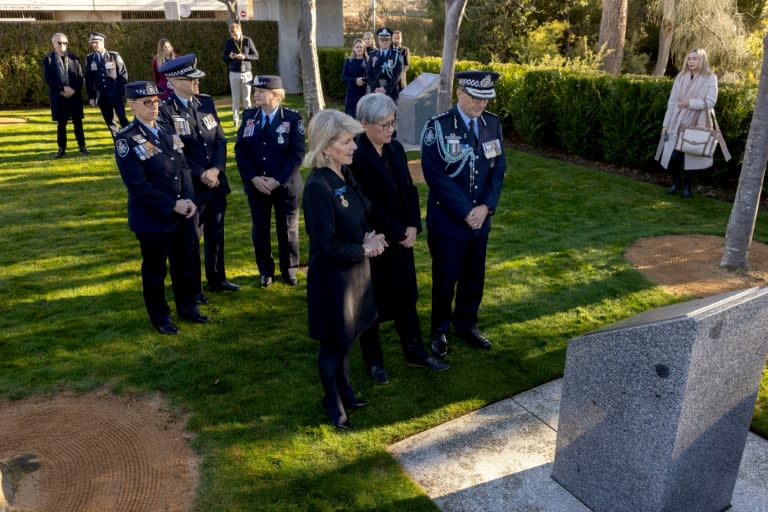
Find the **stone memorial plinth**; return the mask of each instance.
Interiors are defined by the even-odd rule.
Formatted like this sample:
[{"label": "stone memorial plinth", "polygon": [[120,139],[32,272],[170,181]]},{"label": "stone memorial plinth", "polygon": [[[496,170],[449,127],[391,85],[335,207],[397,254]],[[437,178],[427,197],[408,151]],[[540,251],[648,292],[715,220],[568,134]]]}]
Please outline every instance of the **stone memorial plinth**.
[{"label": "stone memorial plinth", "polygon": [[768,287],[729,293],[652,310],[570,341],[568,345],[552,477],[582,502],[596,512],[721,511],[729,508],[768,350]]},{"label": "stone memorial plinth", "polygon": [[398,101],[397,137],[403,144],[420,145],[421,133],[426,122],[437,113],[437,96],[440,76],[432,73],[422,73],[407,85],[400,93]]}]

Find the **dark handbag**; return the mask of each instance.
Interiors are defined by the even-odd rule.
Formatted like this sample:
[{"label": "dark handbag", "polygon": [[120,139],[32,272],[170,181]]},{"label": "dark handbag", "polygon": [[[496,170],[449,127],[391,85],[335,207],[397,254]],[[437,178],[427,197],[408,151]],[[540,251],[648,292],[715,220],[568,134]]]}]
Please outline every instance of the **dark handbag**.
[{"label": "dark handbag", "polygon": [[731,156],[727,148],[715,116],[714,109],[709,109],[707,115],[709,123],[709,128],[696,127],[688,126],[679,131],[675,145],[675,150],[694,156],[705,157],[712,158],[719,143],[726,161],[730,160]]}]

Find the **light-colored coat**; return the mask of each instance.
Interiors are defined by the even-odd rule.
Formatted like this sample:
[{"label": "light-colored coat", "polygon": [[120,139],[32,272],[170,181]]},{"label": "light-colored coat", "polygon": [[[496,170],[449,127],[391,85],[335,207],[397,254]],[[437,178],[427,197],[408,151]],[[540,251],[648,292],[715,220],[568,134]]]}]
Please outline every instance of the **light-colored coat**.
[{"label": "light-colored coat", "polygon": [[[671,91],[663,123],[667,130],[668,138],[660,140],[656,158],[665,169],[668,167],[678,133],[688,126],[693,126],[707,128],[711,126],[708,117],[708,111],[716,105],[718,90],[717,76],[713,73],[705,76],[696,73],[692,79],[689,72],[685,71],[676,78]],[[694,170],[710,168],[713,164],[713,159],[709,157],[697,156],[684,154],[684,170]],[[678,104],[684,100],[688,100],[689,107],[683,109]]]}]

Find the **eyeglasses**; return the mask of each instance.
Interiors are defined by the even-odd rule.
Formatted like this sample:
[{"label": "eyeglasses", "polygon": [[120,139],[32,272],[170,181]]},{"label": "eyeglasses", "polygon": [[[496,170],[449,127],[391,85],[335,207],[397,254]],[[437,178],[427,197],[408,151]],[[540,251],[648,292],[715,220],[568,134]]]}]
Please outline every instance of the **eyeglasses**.
[{"label": "eyeglasses", "polygon": [[159,105],[160,101],[160,100],[156,98],[154,99],[148,99],[140,101],[136,100],[133,101],[140,103],[145,106],[145,107],[150,108],[154,106]]},{"label": "eyeglasses", "polygon": [[394,120],[393,121],[386,123],[376,125],[384,131],[390,130],[394,130],[396,128],[397,122],[398,121]]},{"label": "eyeglasses", "polygon": [[201,79],[197,78],[178,77],[177,76],[176,80],[186,81],[195,82],[200,82],[200,80]]},{"label": "eyeglasses", "polygon": [[67,45],[68,43],[68,41],[57,41],[56,44],[61,45]]}]

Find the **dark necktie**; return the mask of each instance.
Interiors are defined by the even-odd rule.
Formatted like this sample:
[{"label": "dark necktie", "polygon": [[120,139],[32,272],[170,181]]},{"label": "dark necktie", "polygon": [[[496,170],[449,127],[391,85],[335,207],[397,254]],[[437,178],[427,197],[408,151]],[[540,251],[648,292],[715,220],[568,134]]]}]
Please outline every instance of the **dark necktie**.
[{"label": "dark necktie", "polygon": [[262,136],[266,137],[266,136],[269,131],[270,127],[270,123],[269,116],[265,116],[262,128]]},{"label": "dark necktie", "polygon": [[472,148],[476,149],[478,144],[478,140],[476,135],[475,126],[475,120],[474,118],[470,120],[469,125],[469,142],[472,147]]}]

